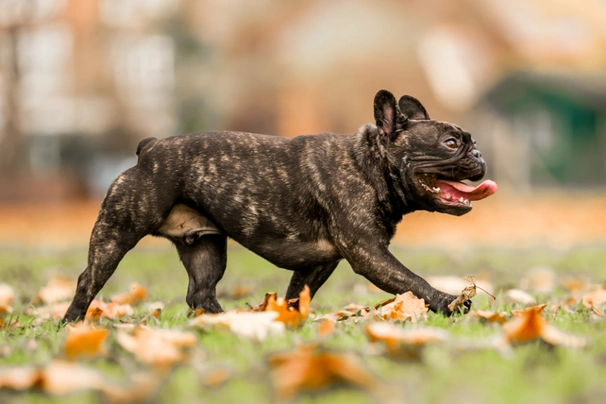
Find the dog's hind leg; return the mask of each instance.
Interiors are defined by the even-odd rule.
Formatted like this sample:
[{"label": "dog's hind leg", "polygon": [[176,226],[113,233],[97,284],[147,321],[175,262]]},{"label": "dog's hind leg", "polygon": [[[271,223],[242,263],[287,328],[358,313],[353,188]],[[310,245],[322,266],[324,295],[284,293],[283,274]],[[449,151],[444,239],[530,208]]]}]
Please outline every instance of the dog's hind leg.
[{"label": "dog's hind leg", "polygon": [[91,236],[88,255],[88,265],[78,278],[77,288],[74,298],[63,319],[64,323],[84,319],[89,305],[110,277],[125,254],[136,245],[141,238],[148,234],[162,222],[163,215],[167,215],[170,208],[170,203],[167,198],[161,198],[156,195],[144,192],[151,189],[150,178],[140,171],[138,167],[134,167],[121,174],[111,186],[103,203]]},{"label": "dog's hind leg", "polygon": [[203,309],[205,313],[219,313],[223,311],[216,297],[216,286],[223,276],[226,267],[227,253],[227,237],[223,235],[215,234],[201,236],[194,244],[190,245],[183,243],[176,243],[176,247],[181,260],[187,271],[189,279],[186,301],[191,309]]},{"label": "dog's hind leg", "polygon": [[286,293],[286,300],[298,298],[300,293],[306,284],[310,289],[310,294],[312,298],[320,287],[323,285],[333,272],[340,261],[336,261],[323,265],[316,266],[308,269],[294,271],[292,276]]}]

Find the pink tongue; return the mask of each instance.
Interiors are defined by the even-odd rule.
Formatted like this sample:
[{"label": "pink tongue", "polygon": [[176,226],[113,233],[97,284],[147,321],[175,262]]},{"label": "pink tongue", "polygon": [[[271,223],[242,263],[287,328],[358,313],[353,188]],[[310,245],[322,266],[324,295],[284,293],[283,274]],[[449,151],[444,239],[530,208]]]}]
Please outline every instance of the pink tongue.
[{"label": "pink tongue", "polygon": [[437,180],[434,186],[440,188],[439,194],[442,196],[448,195],[453,199],[457,200],[462,197],[470,201],[481,200],[495,193],[498,188],[497,184],[491,180],[487,180],[483,182],[476,187],[475,188],[464,183],[456,181]]}]

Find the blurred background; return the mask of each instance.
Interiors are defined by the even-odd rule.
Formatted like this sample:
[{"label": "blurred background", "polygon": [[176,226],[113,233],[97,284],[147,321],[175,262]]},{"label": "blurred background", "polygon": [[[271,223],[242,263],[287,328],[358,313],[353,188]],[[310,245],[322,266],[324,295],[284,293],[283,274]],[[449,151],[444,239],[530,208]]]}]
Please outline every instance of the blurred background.
[{"label": "blurred background", "polygon": [[136,162],[134,151],[141,138],[223,129],[291,136],[327,131],[352,135],[362,124],[373,121],[372,102],[375,92],[384,87],[398,96],[409,93],[422,101],[433,118],[455,122],[473,133],[489,165],[489,177],[501,185],[498,194],[477,204],[471,213],[461,218],[415,212],[401,224],[395,243],[436,248],[545,245],[565,248],[582,244],[606,244],[606,0],[584,0],[581,7],[576,0],[500,0],[318,1],[252,0],[0,0],[0,247],[61,248],[86,245],[103,196],[113,178]]}]

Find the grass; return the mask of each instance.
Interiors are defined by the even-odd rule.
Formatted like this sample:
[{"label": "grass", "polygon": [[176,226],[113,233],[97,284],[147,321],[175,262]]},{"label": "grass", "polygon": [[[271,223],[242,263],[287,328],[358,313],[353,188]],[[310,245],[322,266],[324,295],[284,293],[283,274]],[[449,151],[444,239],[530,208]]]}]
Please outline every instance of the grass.
[{"label": "grass", "polygon": [[[460,316],[454,320],[430,313],[424,325],[446,329],[450,336],[446,343],[426,348],[420,361],[406,362],[390,359],[372,347],[364,333],[362,325],[349,322],[337,324],[335,331],[322,342],[326,348],[355,353],[383,385],[380,397],[355,389],[339,388],[298,396],[295,401],[301,403],[369,403],[378,401],[426,403],[445,402],[454,403],[599,402],[606,397],[606,338],[606,320],[591,321],[587,310],[571,314],[560,314],[550,322],[564,331],[586,336],[590,341],[588,347],[577,350],[548,346],[537,341],[516,348],[508,356],[476,344],[500,334],[499,327],[466,321]],[[298,341],[314,341],[318,339],[318,324],[308,320],[302,327],[258,343],[233,335],[227,331],[197,331],[199,345],[207,356],[202,362],[178,366],[165,376],[154,399],[160,402],[271,402],[274,398],[266,361],[267,355],[292,349]],[[65,332],[50,321],[34,326],[31,317],[22,315],[32,297],[51,275],[59,273],[77,277],[86,262],[86,251],[32,253],[6,250],[0,252],[0,280],[14,287],[18,294],[12,316],[18,316],[23,328],[0,331],[0,368],[28,364],[43,365],[60,356]],[[399,259],[417,273],[464,276],[487,271],[497,289],[515,286],[525,271],[537,265],[548,266],[560,274],[586,274],[598,283],[606,280],[606,252],[602,246],[587,246],[568,251],[532,250],[506,250],[474,251],[453,255],[438,251],[394,250]],[[162,316],[153,326],[163,328],[185,327],[188,320],[184,297],[187,285],[186,273],[172,250],[148,251],[139,249],[129,253],[101,293],[105,297],[124,291],[127,285],[135,281],[148,287],[150,301],[160,300],[167,304]],[[237,285],[249,285],[255,289],[251,296],[235,300],[219,299],[226,310],[260,302],[266,292],[273,291],[284,294],[290,275],[287,271],[277,269],[260,258],[238,247],[230,247],[227,271],[218,291],[229,291]],[[368,305],[384,300],[388,295],[368,288],[365,280],[353,273],[346,263],[342,263],[311,304],[316,313],[333,312],[352,302]],[[128,353],[120,349],[111,335],[109,356],[83,361],[102,371],[108,378],[122,380],[143,368]],[[0,402],[30,403],[41,402],[74,403],[99,402],[101,397],[90,391],[62,397],[54,397],[34,392],[15,393],[0,389]],[[203,382],[203,372],[226,368],[230,376],[226,383],[218,387],[208,387]],[[473,300],[475,309],[489,309],[488,300],[481,294]],[[492,310],[507,311],[517,308],[498,300]],[[555,302],[554,296],[538,296],[539,302]],[[145,316],[144,308],[137,308],[134,318]],[[555,295],[563,295],[563,290],[556,290]],[[462,342],[467,348],[458,348]]]}]

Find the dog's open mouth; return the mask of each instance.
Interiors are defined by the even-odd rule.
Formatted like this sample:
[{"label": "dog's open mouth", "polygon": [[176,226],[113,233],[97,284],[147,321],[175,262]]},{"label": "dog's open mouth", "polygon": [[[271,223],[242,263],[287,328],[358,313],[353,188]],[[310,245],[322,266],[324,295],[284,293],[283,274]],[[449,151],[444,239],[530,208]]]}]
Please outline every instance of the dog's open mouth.
[{"label": "dog's open mouth", "polygon": [[495,193],[498,188],[497,184],[491,180],[486,180],[475,187],[460,181],[443,179],[435,175],[423,175],[420,180],[421,184],[426,191],[436,196],[444,205],[462,206],[472,208],[471,201],[475,201],[483,199]]}]

